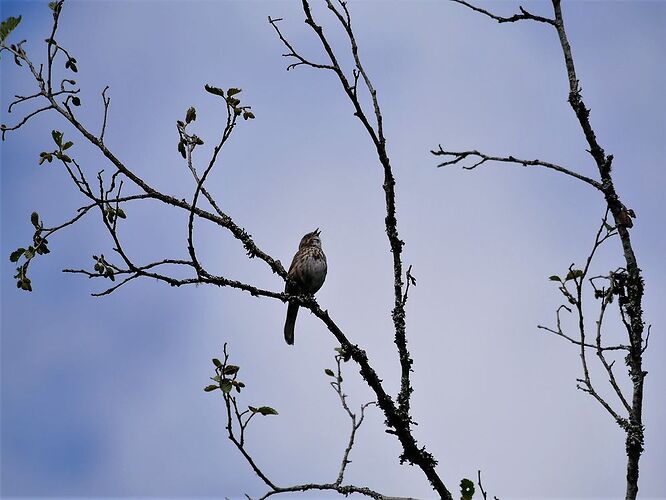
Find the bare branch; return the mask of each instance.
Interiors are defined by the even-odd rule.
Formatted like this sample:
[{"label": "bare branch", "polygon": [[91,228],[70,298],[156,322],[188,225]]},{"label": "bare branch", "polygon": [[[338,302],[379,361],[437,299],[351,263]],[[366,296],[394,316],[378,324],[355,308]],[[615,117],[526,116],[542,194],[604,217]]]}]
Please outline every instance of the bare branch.
[{"label": "bare branch", "polygon": [[556,329],[537,324],[537,328],[544,330],[559,336],[578,346],[604,351],[623,350],[629,350],[629,345],[600,346],[595,344],[584,343],[565,334],[561,326],[561,322],[560,313],[562,309],[566,309],[570,313],[572,312],[570,308],[564,305],[560,305],[556,311]]},{"label": "bare branch", "polygon": [[[477,469],[477,485],[478,485],[484,500],[487,500],[487,492],[484,490],[481,479],[481,471]],[[497,496],[494,496],[493,499],[495,500],[499,500]]]},{"label": "bare branch", "polygon": [[12,109],[13,106],[18,104],[43,95],[40,91],[32,95],[26,96],[15,95],[15,100],[11,102],[9,106],[8,107],[8,113],[11,113]]},{"label": "bare branch", "polygon": [[346,395],[343,391],[342,386],[343,377],[342,376],[341,366],[342,356],[339,354],[335,356],[336,368],[335,380],[330,383],[330,384],[338,395],[342,406],[350,418],[352,424],[352,428],[346,449],[345,449],[341,463],[341,467],[334,485],[341,486],[347,465],[352,462],[348,458],[354,444],[356,433],[362,424],[365,416],[365,410],[368,406],[377,404],[374,402],[369,402],[362,405],[360,411],[360,417],[357,421],[357,416],[350,409],[346,401]]},{"label": "bare branch", "polygon": [[104,107],[104,111],[102,127],[101,132],[99,137],[99,141],[103,144],[104,140],[104,136],[106,128],[108,113],[111,98],[106,96],[106,93],[110,86],[106,85],[102,92],[102,98]]},{"label": "bare branch", "polygon": [[[219,153],[231,134],[235,126],[237,115],[227,99],[225,100],[227,115],[226,124],[221,138],[214,150],[209,163],[203,174],[199,180],[192,200],[188,224],[188,249],[189,253],[198,275],[201,276],[207,274],[200,264],[196,256],[193,241],[193,227],[197,201],[207,177],[215,165]],[[196,179],[196,172],[193,167],[191,157],[194,146],[190,145],[188,148],[188,165]]]},{"label": "bare branch", "polygon": [[[612,369],[614,362],[608,363],[604,354],[604,350],[601,345],[602,331],[602,326],[606,309],[612,298],[613,290],[611,287],[602,298],[599,316],[597,322],[596,335],[597,355],[608,374],[609,382],[623,405],[628,414],[631,414],[631,408],[617,382]],[[626,350],[630,350],[630,346],[626,346]]]},{"label": "bare branch", "polygon": [[481,160],[471,166],[463,166],[463,169],[471,170],[479,166],[487,161],[510,163],[521,165],[525,167],[532,166],[539,166],[554,170],[583,181],[599,190],[602,190],[602,184],[595,180],[571,170],[556,164],[536,159],[530,160],[519,159],[512,156],[503,157],[487,155],[476,150],[462,151],[463,152],[444,151],[440,144],[439,149],[430,151],[434,156],[450,156],[454,159],[444,161],[437,166],[442,167],[456,164],[469,157],[477,156]]},{"label": "bare branch", "polygon": [[515,14],[510,17],[502,17],[494,14],[484,9],[475,6],[467,1],[461,0],[450,0],[463,5],[473,10],[489,17],[500,23],[514,22],[524,20],[531,20],[548,24],[555,25],[555,20],[531,14],[521,6],[519,8],[521,14]]},{"label": "bare branch", "polygon": [[26,116],[19,122],[13,127],[9,127],[4,124],[0,125],[0,129],[3,142],[4,141],[6,132],[16,130],[22,127],[26,123],[33,117],[40,113],[41,113],[50,109],[54,109],[54,107],[50,105],[51,106],[46,106],[38,109],[34,111]]},{"label": "bare branch", "polygon": [[290,43],[283,35],[278,27],[278,23],[284,19],[280,18],[272,18],[268,15],[268,21],[274,29],[282,42],[289,50],[289,52],[281,55],[284,57],[290,58],[295,58],[298,62],[289,64],[287,67],[287,71],[288,71],[300,65],[304,65],[319,69],[335,70],[334,66],[323,64],[315,63],[308,60],[297,52]]}]

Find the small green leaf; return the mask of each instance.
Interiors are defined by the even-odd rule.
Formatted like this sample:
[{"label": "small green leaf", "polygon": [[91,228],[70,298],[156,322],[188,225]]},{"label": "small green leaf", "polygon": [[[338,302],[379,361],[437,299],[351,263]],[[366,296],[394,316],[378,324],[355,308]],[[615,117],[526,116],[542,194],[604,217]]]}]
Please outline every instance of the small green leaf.
[{"label": "small green leaf", "polygon": [[74,96],[71,101],[74,106],[80,106],[81,102],[80,98],[76,96]]},{"label": "small green leaf", "polygon": [[221,89],[217,87],[206,84],[205,86],[205,90],[210,93],[216,95],[223,97],[224,97],[224,91]]},{"label": "small green leaf", "polygon": [[55,11],[57,8],[58,2],[54,1],[50,1],[48,5],[51,10]]},{"label": "small green leaf", "polygon": [[21,288],[26,291],[32,291],[31,283],[30,280],[26,279],[21,282]]},{"label": "small green leaf", "polygon": [[186,158],[186,154],[185,145],[183,141],[180,141],[178,144],[178,150],[183,158],[185,159]]},{"label": "small green leaf", "polygon": [[222,379],[219,386],[222,391],[226,394],[228,394],[231,390],[233,386],[230,379]]},{"label": "small green leaf", "polygon": [[17,250],[13,251],[10,255],[10,262],[16,263],[25,251],[25,249],[23,248],[18,248]]},{"label": "small green leaf", "polygon": [[215,366],[219,368],[222,367],[222,364],[219,359],[215,358],[213,358],[212,361]]},{"label": "small green leaf", "polygon": [[205,393],[206,392],[211,392],[215,390],[219,389],[219,386],[213,385],[209,385],[204,388]]},{"label": "small green leaf", "polygon": [[126,215],[123,209],[122,208],[118,208],[117,210],[116,208],[116,214],[119,218],[126,219]]},{"label": "small green leaf", "polygon": [[228,88],[227,95],[230,97],[239,93],[243,90],[242,89],[236,88],[230,88],[229,90]]},{"label": "small green leaf", "polygon": [[71,141],[67,141],[62,147],[62,149],[63,151],[69,149],[73,144],[73,142]]},{"label": "small green leaf", "polygon": [[39,163],[41,166],[45,160],[51,163],[53,159],[53,157],[52,153],[45,152],[41,152],[40,155],[40,159]]},{"label": "small green leaf", "polygon": [[55,143],[60,147],[62,144],[62,139],[63,135],[62,132],[56,130],[52,130],[52,136]]},{"label": "small green leaf", "polygon": [[186,116],[186,123],[190,123],[196,120],[196,111],[194,107],[190,107],[187,111]]},{"label": "small green leaf", "polygon": [[565,281],[566,281],[578,278],[583,276],[584,274],[583,270],[577,269],[572,269],[567,275],[565,279]]},{"label": "small green leaf", "polygon": [[248,406],[248,408],[251,412],[255,413],[259,410],[257,408],[252,406]]},{"label": "small green leaf", "polygon": [[234,365],[228,365],[222,370],[223,375],[232,375],[236,374],[239,370],[239,367]]},{"label": "small green leaf", "polygon": [[243,118],[246,120],[250,119],[254,119],[255,117],[255,115],[250,111],[246,111],[244,112],[243,113]]},{"label": "small green leaf", "polygon": [[259,413],[264,416],[273,415],[278,415],[278,412],[274,409],[270,407],[266,406],[263,406],[255,410],[257,411],[255,412]]},{"label": "small green leaf", "polygon": [[560,282],[562,281],[560,277],[556,275],[553,275],[549,277],[550,282],[551,281],[556,281]]},{"label": "small green leaf", "polygon": [[330,369],[327,368],[323,371],[325,371],[325,374],[331,377],[335,377],[335,376],[334,372]]},{"label": "small green leaf", "polygon": [[238,106],[236,105],[240,104],[240,100],[232,97],[228,97],[228,103],[233,107]]},{"label": "small green leaf", "polygon": [[31,222],[35,228],[39,228],[39,216],[37,212],[33,212],[31,215]]},{"label": "small green leaf", "polygon": [[472,500],[475,490],[474,483],[470,480],[465,478],[461,480],[460,486],[461,496],[462,494],[461,500]]},{"label": "small green leaf", "polygon": [[33,246],[29,246],[27,250],[25,250],[24,254],[25,258],[29,260],[33,258],[35,254],[35,250]]},{"label": "small green leaf", "polygon": [[0,24],[0,42],[4,42],[12,31],[17,27],[20,22],[22,17],[18,16],[19,17],[9,17]]}]

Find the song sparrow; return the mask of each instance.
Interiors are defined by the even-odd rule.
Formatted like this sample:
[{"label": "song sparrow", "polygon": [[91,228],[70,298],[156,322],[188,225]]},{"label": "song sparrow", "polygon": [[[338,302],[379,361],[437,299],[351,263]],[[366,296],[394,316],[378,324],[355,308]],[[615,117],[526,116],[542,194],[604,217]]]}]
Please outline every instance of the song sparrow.
[{"label": "song sparrow", "polygon": [[[293,295],[304,294],[314,294],[320,289],[324,282],[327,271],[327,264],[326,257],[321,247],[320,232],[318,229],[303,236],[289,269],[285,292]],[[299,305],[293,302],[289,302],[286,320],[284,328],[284,334],[287,344],[294,345],[294,331]]]}]

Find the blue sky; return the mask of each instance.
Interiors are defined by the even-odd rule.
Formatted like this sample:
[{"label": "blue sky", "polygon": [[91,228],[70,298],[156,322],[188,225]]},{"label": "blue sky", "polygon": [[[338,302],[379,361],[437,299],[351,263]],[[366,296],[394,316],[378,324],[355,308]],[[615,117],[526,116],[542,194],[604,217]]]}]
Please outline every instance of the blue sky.
[{"label": "blue sky", "polygon": [[[415,367],[413,405],[417,436],[439,460],[439,473],[452,488],[482,468],[487,489],[501,498],[619,498],[624,495],[624,435],[596,403],[574,387],[581,370],[576,349],[535,329],[537,324],[552,324],[559,297],[547,278],[584,259],[604,210],[603,199],[588,186],[552,172],[491,164],[471,172],[438,168],[428,151],[436,146],[555,161],[592,177],[596,169],[567,101],[567,81],[556,33],[531,22],[502,26],[448,2],[349,2],[362,55],[378,92],[397,183],[399,229],[406,244],[404,257],[419,281],[408,303],[408,334]],[[35,210],[51,225],[62,221],[83,202],[59,167],[37,165],[38,152],[51,147],[50,131],[56,127],[75,142],[72,152],[90,172],[112,167],[56,116],[42,115],[2,143],[1,196],[1,390],[1,496],[173,496],[177,497],[261,495],[265,489],[225,437],[222,398],[201,391],[211,373],[211,360],[226,342],[247,386],[241,403],[273,405],[281,415],[255,422],[248,445],[279,485],[335,478],[349,424],[322,370],[332,365],[333,340],[320,322],[301,312],[293,349],[283,344],[282,329],[286,308],[280,303],[207,287],[173,289],[163,284],[138,280],[106,298],[92,298],[99,283],[59,272],[63,267],[91,267],[91,254],[111,255],[111,244],[94,215],[51,239],[51,252],[31,265],[34,293],[17,292],[8,254],[31,238],[30,213]],[[302,67],[287,73],[283,50],[266,17],[284,17],[283,33],[314,60],[323,57],[295,2],[69,2],[65,5],[58,39],[78,59],[82,122],[95,131],[101,126],[101,90],[108,84],[112,100],[106,142],[119,158],[160,189],[189,199],[195,186],[177,151],[176,123],[190,105],[197,108],[196,132],[205,140],[201,162],[222,128],[223,109],[202,85],[237,86],[258,118],[237,128],[208,184],[220,204],[270,254],[288,264],[302,234],[320,226],[330,272],[317,298],[356,343],[363,345],[387,387],[396,393],[398,361],[391,334],[392,268],[383,223],[382,173],[369,142],[332,75]],[[654,325],[646,358],[646,450],[641,463],[641,495],[666,499],[666,403],[665,226],[663,157],[666,153],[666,2],[565,2],[564,13],[582,87],[600,143],[613,155],[617,189],[638,216],[631,235],[646,279],[645,320]],[[397,465],[398,445],[383,429],[380,412],[370,410],[353,452],[348,479],[393,495],[431,496],[420,471]],[[152,204],[127,206],[122,234],[137,260],[186,256],[186,221],[178,211]],[[283,285],[260,260],[247,261],[238,242],[216,227],[197,225],[199,254],[213,272],[279,291]],[[43,59],[51,16],[45,2],[1,2],[2,16],[24,15],[13,37],[30,40],[25,48],[34,59]],[[12,95],[29,92],[31,82],[9,57],[1,60],[2,123],[13,123],[18,112],[6,113]],[[357,405],[372,398],[350,364],[346,369],[349,399]],[[619,242],[611,241],[596,266],[600,273],[620,265]],[[345,39],[323,9],[316,11],[338,48],[346,50]],[[513,14],[518,2],[490,3],[498,13]],[[531,11],[548,15],[548,3],[529,3]],[[601,371],[592,372],[603,387]]]}]

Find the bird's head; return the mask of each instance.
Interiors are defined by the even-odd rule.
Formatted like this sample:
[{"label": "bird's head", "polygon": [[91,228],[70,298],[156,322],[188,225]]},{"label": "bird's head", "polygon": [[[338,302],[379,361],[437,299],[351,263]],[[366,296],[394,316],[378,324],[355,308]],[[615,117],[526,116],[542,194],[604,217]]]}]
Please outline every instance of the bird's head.
[{"label": "bird's head", "polygon": [[300,245],[299,243],[299,248],[302,248],[306,246],[316,246],[321,248],[321,241],[320,236],[321,232],[318,227],[312,232],[305,234],[301,240]]}]

